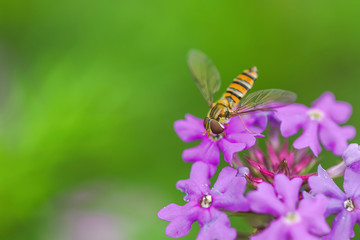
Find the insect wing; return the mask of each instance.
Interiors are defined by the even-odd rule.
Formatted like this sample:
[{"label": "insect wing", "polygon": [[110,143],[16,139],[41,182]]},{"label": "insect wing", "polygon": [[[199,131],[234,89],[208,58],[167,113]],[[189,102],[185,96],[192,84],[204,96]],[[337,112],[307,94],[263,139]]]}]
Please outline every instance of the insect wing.
[{"label": "insect wing", "polygon": [[256,111],[265,111],[280,107],[285,106],[292,103],[296,100],[297,96],[296,94],[290,91],[283,90],[277,89],[268,89],[264,90],[260,90],[247,95],[241,100],[236,109],[232,114],[233,115],[248,113]]},{"label": "insect wing", "polygon": [[219,90],[221,81],[220,79],[220,75],[216,67],[210,59],[202,52],[198,50],[191,50],[188,55],[188,65],[197,85],[210,108],[213,103],[213,95]]}]

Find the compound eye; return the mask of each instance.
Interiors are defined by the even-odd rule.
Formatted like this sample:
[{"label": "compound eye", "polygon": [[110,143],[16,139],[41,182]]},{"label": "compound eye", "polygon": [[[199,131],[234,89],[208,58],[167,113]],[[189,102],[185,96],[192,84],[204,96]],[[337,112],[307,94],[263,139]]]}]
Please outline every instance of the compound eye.
[{"label": "compound eye", "polygon": [[219,134],[223,132],[224,130],[224,126],[218,122],[214,120],[213,119],[210,123],[210,125],[212,133],[217,134]]},{"label": "compound eye", "polygon": [[204,127],[207,131],[207,127],[209,120],[209,119],[207,116],[204,120],[203,125],[204,123]]}]

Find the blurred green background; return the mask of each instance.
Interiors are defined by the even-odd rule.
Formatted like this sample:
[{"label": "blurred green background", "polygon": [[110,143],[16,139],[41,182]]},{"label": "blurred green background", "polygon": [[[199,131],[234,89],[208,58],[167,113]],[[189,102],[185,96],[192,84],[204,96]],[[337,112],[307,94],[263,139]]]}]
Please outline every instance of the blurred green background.
[{"label": "blurred green background", "polygon": [[[236,0],[222,1],[206,0],[160,1],[70,0],[56,1],[34,0],[1,0],[0,5],[0,239],[15,240],[103,240],[126,239],[166,239],[164,231],[167,224],[156,217],[157,210],[171,202],[182,203],[182,193],[175,189],[176,180],[188,178],[190,166],[181,160],[181,151],[197,143],[182,143],[173,130],[173,122],[184,117],[187,112],[202,118],[209,109],[188,73],[185,59],[189,48],[199,48],[211,57],[222,73],[222,92],[235,76],[248,67],[257,65],[260,76],[254,89],[279,88],[295,91],[298,95],[298,101],[308,105],[324,91],[333,91],[337,99],[350,102],[355,110],[349,123],[359,128],[360,110],[358,106],[360,82],[360,1],[285,1]],[[341,159],[324,152],[320,156],[328,167]],[[186,239],[193,239],[197,233],[194,229]]]}]

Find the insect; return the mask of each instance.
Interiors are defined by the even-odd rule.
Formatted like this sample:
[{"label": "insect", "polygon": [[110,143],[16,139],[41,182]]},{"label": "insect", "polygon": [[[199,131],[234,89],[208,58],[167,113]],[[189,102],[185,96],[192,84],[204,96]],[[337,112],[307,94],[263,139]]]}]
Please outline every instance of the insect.
[{"label": "insect", "polygon": [[268,111],[294,102],[296,98],[296,94],[289,91],[277,89],[269,89],[256,91],[247,95],[246,94],[252,87],[258,76],[258,72],[256,67],[249,68],[235,78],[221,98],[217,102],[213,103],[213,95],[219,90],[221,81],[220,79],[220,75],[216,67],[212,62],[205,54],[198,50],[190,50],[188,57],[188,65],[197,85],[206,101],[210,109],[204,121],[204,126],[208,134],[214,134],[216,135],[224,133],[225,127],[232,117],[237,116],[241,117],[241,115],[257,111]]}]

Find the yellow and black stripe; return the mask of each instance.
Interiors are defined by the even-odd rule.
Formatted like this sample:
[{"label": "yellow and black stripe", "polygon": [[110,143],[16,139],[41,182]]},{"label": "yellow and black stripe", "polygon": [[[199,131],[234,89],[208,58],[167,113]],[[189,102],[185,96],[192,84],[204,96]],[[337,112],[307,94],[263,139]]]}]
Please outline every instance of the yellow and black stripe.
[{"label": "yellow and black stripe", "polygon": [[223,97],[224,98],[228,101],[231,106],[235,106],[245,95],[247,91],[251,89],[258,76],[256,67],[252,67],[252,68],[246,70],[241,74],[236,77],[227,89],[227,90]]}]

